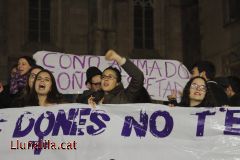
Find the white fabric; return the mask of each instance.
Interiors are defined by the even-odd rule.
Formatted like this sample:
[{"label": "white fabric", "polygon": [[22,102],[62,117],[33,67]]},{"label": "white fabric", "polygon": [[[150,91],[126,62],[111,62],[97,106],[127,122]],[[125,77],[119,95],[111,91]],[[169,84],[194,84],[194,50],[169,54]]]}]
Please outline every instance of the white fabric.
[{"label": "white fabric", "polygon": [[[64,94],[78,94],[82,92],[87,89],[85,85],[86,77],[85,73],[87,69],[91,66],[96,66],[102,71],[106,68],[110,66],[116,67],[121,71],[123,84],[126,87],[130,81],[130,79],[126,72],[114,61],[106,61],[104,56],[89,56],[91,55],[82,56],[67,54],[45,51],[40,51],[35,53],[33,57],[37,62],[37,64],[53,72],[57,85],[59,91]],[[134,59],[130,60],[144,73],[144,85],[153,99],[160,100],[167,100],[167,96],[171,94],[171,90],[175,90],[182,92],[183,89],[190,77],[190,74],[186,67],[181,63],[175,60],[141,59]],[[180,97],[180,95],[177,96]]]},{"label": "white fabric", "polygon": [[[0,109],[0,150],[1,160],[11,160],[15,159],[34,160],[42,160],[46,159],[57,160],[108,160],[112,159],[119,160],[157,160],[161,159],[170,160],[174,159],[183,160],[238,160],[240,157],[240,107],[228,108],[185,108],[177,107],[171,108],[157,104],[136,104],[114,105],[103,105],[99,106],[94,110],[87,105],[79,104],[63,104],[49,107],[33,107],[6,109]],[[54,124],[53,128],[57,127],[57,121],[63,120],[57,116],[61,115],[65,115],[70,122],[76,122],[77,129],[81,129],[84,135],[79,135],[76,133],[72,135],[63,135],[63,130],[60,129],[58,135],[53,136],[53,129],[43,139],[59,144],[65,142],[77,142],[76,150],[59,150],[43,149],[38,155],[32,150],[11,149],[11,141],[12,143],[12,148],[16,147],[17,140],[22,142],[37,141],[38,139],[35,129],[40,128],[43,133],[49,126],[49,122],[46,118],[40,123],[38,123],[42,114],[46,117],[50,115],[55,118],[50,121]],[[132,116],[141,126],[140,117],[141,113],[146,116],[145,119],[148,124],[146,130],[146,135],[141,137],[137,136],[134,128],[132,128],[130,136],[123,136],[124,124],[127,126],[133,124],[132,121],[126,121],[127,116]],[[165,114],[172,118],[173,122],[173,126],[168,135],[164,137],[157,137],[153,131],[155,127],[161,133],[165,127],[169,127],[170,121],[161,116],[153,117],[157,113]],[[207,111],[213,115],[206,116],[203,134],[202,136],[196,136],[199,116],[196,114],[204,113]],[[91,125],[95,129],[99,129],[99,121],[107,126],[99,135],[90,135],[87,129]],[[17,137],[14,131],[19,130],[24,131],[29,125],[30,119],[34,120],[34,125],[30,131],[25,136]],[[228,131],[227,126],[235,129],[234,133],[238,135],[228,135],[223,131]],[[93,116],[100,113],[110,117],[109,121],[98,115],[98,123]],[[75,116],[69,117],[69,111],[78,111]],[[22,115],[22,122],[18,121]],[[91,111],[88,113],[82,111],[86,110]],[[228,120],[235,119],[235,122]],[[202,120],[199,124],[203,124]],[[86,120],[85,125],[83,120]]]}]

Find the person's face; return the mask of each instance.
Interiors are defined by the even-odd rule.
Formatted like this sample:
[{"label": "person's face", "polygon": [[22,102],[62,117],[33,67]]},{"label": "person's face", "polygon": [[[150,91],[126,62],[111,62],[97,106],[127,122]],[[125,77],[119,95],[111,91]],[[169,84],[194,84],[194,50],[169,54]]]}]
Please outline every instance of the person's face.
[{"label": "person's face", "polygon": [[15,75],[17,72],[17,67],[13,67],[15,68],[12,68],[11,73],[11,77]]},{"label": "person's face", "polygon": [[22,58],[20,58],[18,62],[18,66],[17,67],[19,71],[20,75],[23,75],[27,73],[31,68],[31,67],[26,59]]},{"label": "person's face", "polygon": [[190,87],[190,94],[189,96],[190,100],[200,101],[201,102],[204,98],[206,94],[207,90],[206,85],[204,80],[200,78],[195,78],[197,79],[194,79]]},{"label": "person's face", "polygon": [[32,70],[29,76],[28,82],[30,89],[32,88],[36,75],[42,70],[38,68],[36,68]]},{"label": "person's face", "polygon": [[91,90],[96,91],[100,90],[101,88],[101,75],[97,75],[93,77],[92,76],[91,83]]},{"label": "person's face", "polygon": [[46,95],[51,91],[52,85],[52,80],[50,76],[47,72],[42,72],[36,77],[35,88],[35,89],[38,95]]},{"label": "person's face", "polygon": [[102,77],[101,86],[103,91],[110,91],[114,89],[118,84],[117,82],[117,78],[116,74],[113,70],[109,69],[107,70],[105,70],[102,75]]}]

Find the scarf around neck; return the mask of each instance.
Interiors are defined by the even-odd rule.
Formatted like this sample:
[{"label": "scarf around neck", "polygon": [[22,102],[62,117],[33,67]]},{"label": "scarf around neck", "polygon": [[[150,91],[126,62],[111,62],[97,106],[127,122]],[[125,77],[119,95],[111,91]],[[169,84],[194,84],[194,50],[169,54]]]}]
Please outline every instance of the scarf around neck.
[{"label": "scarf around neck", "polygon": [[27,83],[27,80],[28,74],[20,75],[19,72],[14,73],[16,74],[11,75],[10,80],[10,94],[12,95],[16,94],[23,89],[24,89]]}]

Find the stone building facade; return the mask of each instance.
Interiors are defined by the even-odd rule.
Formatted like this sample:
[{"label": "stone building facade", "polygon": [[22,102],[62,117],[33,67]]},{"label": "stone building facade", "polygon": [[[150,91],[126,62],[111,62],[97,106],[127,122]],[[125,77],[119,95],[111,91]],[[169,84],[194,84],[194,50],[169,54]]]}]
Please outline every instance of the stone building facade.
[{"label": "stone building facade", "polygon": [[[80,55],[84,54],[103,55],[107,49],[111,48],[116,50],[123,55],[132,58],[153,58],[176,59],[183,62],[188,66],[200,59],[207,59],[213,61],[217,66],[219,74],[233,72],[234,65],[231,64],[231,58],[225,58],[229,55],[236,56],[239,51],[238,45],[240,38],[238,35],[240,32],[239,24],[235,21],[228,24],[223,22],[225,11],[223,2],[230,0],[157,0],[20,0],[0,0],[0,52],[1,56],[0,63],[0,80],[6,81],[9,68],[16,62],[17,57],[24,55],[33,55],[36,51],[45,50],[61,52]],[[230,66],[231,69],[226,70],[224,66]]]},{"label": "stone building facade", "polygon": [[217,74],[223,74],[227,75],[232,74],[239,76],[240,74],[240,22],[240,0],[199,0],[200,16],[200,21],[201,43],[201,47],[202,59],[207,59],[213,61],[217,67]]}]

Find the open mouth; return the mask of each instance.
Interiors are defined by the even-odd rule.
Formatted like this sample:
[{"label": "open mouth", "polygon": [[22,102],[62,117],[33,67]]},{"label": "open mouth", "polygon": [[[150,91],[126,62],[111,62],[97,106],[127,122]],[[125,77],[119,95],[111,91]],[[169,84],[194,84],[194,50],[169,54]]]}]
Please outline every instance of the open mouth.
[{"label": "open mouth", "polygon": [[39,89],[45,90],[44,89],[47,87],[43,84],[39,84]]},{"label": "open mouth", "polygon": [[104,87],[108,87],[109,85],[109,83],[105,82],[103,84]]}]

